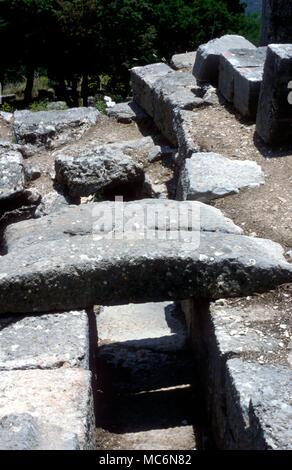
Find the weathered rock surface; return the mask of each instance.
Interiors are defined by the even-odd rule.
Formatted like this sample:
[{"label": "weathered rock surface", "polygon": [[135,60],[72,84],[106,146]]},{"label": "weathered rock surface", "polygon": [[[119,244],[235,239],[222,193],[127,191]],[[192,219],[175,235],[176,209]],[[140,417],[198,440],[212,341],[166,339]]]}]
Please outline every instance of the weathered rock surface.
[{"label": "weathered rock surface", "polygon": [[150,118],[149,117],[138,104],[133,101],[128,101],[130,102],[120,103],[116,104],[114,107],[107,109],[107,116],[115,118],[119,122],[127,124],[132,122],[132,121],[136,122],[140,122]]},{"label": "weathered rock surface", "polygon": [[25,317],[2,317],[0,320],[0,341],[1,345],[0,356],[0,370],[41,369],[50,369],[62,367],[81,367],[85,369],[89,369],[89,353],[88,320],[86,312],[70,311],[72,312],[49,314],[50,315],[34,316],[30,315]]},{"label": "weathered rock surface", "polygon": [[7,124],[11,124],[13,120],[13,116],[14,117],[13,113],[5,112],[4,111],[0,111],[0,119],[1,119]]},{"label": "weathered rock surface", "polygon": [[94,422],[91,386],[91,372],[80,369],[68,369],[64,368],[56,370],[42,370],[4,371],[0,372],[0,450],[79,450],[92,449],[94,445]]},{"label": "weathered rock surface", "polygon": [[104,307],[97,317],[98,341],[101,343],[110,339],[111,343],[119,343],[127,341],[129,349],[150,349],[157,352],[176,352],[186,349],[187,345],[187,339],[185,322],[180,310],[174,303],[165,302],[163,303],[131,304],[122,306]]},{"label": "weathered rock surface", "polygon": [[21,153],[11,144],[1,141],[0,144],[0,201],[3,202],[18,196],[22,194],[24,190],[24,186],[25,180],[24,174],[23,159]]},{"label": "weathered rock surface", "polygon": [[25,165],[24,169],[26,178],[29,181],[33,181],[37,179],[41,176],[41,172],[39,168],[35,166],[29,165]]},{"label": "weathered rock surface", "polygon": [[155,64],[143,67],[136,67],[131,70],[131,75],[134,99],[153,119],[157,127],[170,142],[176,147],[177,141],[177,135],[175,129],[174,122],[175,114],[178,109],[192,109],[204,105],[204,101],[202,98],[202,90],[198,87],[194,78],[191,73],[175,71],[162,62],[161,64]]},{"label": "weathered rock surface", "polygon": [[263,81],[260,94],[257,118],[256,130],[259,135],[267,144],[274,145],[279,145],[292,142],[292,135],[291,131],[292,121],[292,95],[290,90],[292,89],[292,44],[283,45],[279,44],[269,45],[267,51],[267,58],[265,63]]},{"label": "weathered rock surface", "polygon": [[193,70],[193,73],[197,80],[210,83],[216,86],[218,82],[219,68],[220,58],[221,54],[231,49],[255,49],[255,46],[251,42],[247,41],[244,37],[235,35],[225,35],[220,38],[214,39],[200,46],[197,51],[196,58]]},{"label": "weathered rock surface", "polygon": [[120,150],[114,150],[106,146],[98,147],[91,153],[75,157],[65,153],[60,154],[55,158],[56,181],[63,187],[64,191],[72,197],[82,197],[91,195],[103,189],[113,189],[118,186],[123,185],[141,184],[144,179],[144,171],[142,166],[127,156]]},{"label": "weathered rock surface", "polygon": [[[230,383],[227,392],[227,401],[228,413],[233,414],[233,418],[237,414],[239,419],[243,419],[243,424],[246,430],[246,442],[242,442],[242,448],[258,450],[262,449],[285,450],[292,449],[291,439],[292,433],[291,417],[292,415],[291,397],[292,383],[292,371],[288,367],[269,365],[261,365],[251,362],[245,362],[239,359],[232,359],[227,362],[227,366],[230,377]],[[233,400],[235,396],[237,400],[235,404]]]},{"label": "weathered rock surface", "polygon": [[57,212],[38,220],[32,220],[20,222],[7,227],[3,237],[3,241],[8,251],[21,250],[26,247],[49,241],[65,239],[69,237],[88,235],[105,235],[111,232],[118,233],[131,228],[137,230],[164,230],[199,230],[203,231],[241,234],[242,230],[229,219],[224,216],[221,211],[211,206],[192,201],[182,202],[167,200],[144,199],[131,202],[108,202],[87,204],[76,206],[65,207]]},{"label": "weathered rock surface", "polygon": [[233,102],[235,107],[244,117],[251,118],[256,118],[260,89],[262,82],[264,65],[266,57],[266,48],[262,47],[254,50],[250,49],[241,49],[228,51],[222,54],[220,59],[219,76],[219,90],[228,101]]},{"label": "weathered rock surface", "polygon": [[[291,382],[292,378],[291,365],[291,345],[289,341],[291,322],[291,298],[289,286],[261,295],[238,299],[221,299],[210,304],[199,299],[194,299],[181,302],[185,313],[190,337],[190,342],[201,365],[202,374],[201,383],[203,384],[209,417],[218,449],[251,450],[273,449],[282,450],[291,448]],[[283,393],[279,390],[283,387]]]},{"label": "weathered rock surface", "polygon": [[160,146],[158,145],[151,149],[148,155],[148,161],[151,163],[155,162],[165,157],[170,156],[174,156],[177,151],[177,149],[167,146]]},{"label": "weathered rock surface", "polygon": [[196,51],[192,52],[188,52],[179,54],[176,54],[172,56],[170,64],[173,69],[184,71],[191,72],[193,68],[195,62],[196,56]]},{"label": "weathered rock surface", "polygon": [[282,249],[279,245],[268,240],[235,235],[209,232],[181,232],[148,231],[146,238],[144,232],[128,232],[123,234],[122,240],[118,233],[115,238],[111,235],[106,239],[100,236],[95,237],[91,235],[68,237],[67,239],[48,241],[14,251],[0,259],[0,314],[6,314],[80,309],[93,305],[111,305],[152,301],[174,300],[199,295],[210,299],[246,295],[255,292],[268,290],[280,284],[292,281],[292,265],[285,261]]},{"label": "weathered rock surface", "polygon": [[204,153],[196,153],[190,158],[186,159],[180,175],[178,186],[178,198],[184,200],[197,200],[203,202],[208,202],[214,199],[224,197],[228,195],[238,193],[240,189],[253,188],[258,186],[264,183],[264,177],[260,166],[256,163],[252,161],[246,161],[232,160],[218,154],[206,152]]},{"label": "weathered rock surface", "polygon": [[56,191],[52,191],[43,196],[41,202],[37,208],[35,214],[35,218],[39,218],[53,213],[56,212],[65,207],[69,204],[67,200],[64,195],[61,194]]},{"label": "weathered rock surface", "polygon": [[95,108],[74,108],[62,111],[46,111],[32,112],[27,110],[14,112],[14,130],[18,144],[31,144],[48,148],[54,148],[71,140],[80,138],[90,127],[97,123],[100,114]]}]

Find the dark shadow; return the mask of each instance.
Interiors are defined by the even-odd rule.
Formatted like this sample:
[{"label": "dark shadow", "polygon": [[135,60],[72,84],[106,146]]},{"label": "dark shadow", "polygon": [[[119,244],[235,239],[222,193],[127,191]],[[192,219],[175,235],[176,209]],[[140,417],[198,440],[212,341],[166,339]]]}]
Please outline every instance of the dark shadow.
[{"label": "dark shadow", "polygon": [[180,307],[170,304],[165,307],[165,315],[166,321],[173,335],[154,338],[146,338],[113,343],[100,344],[97,353],[97,427],[114,434],[133,433],[154,430],[164,429],[189,426],[193,427],[197,449],[211,446],[210,442],[206,437],[206,432],[204,407],[200,401],[199,382],[195,380],[197,376],[195,360],[192,353],[186,348],[176,346],[185,338],[186,330],[183,326],[185,322],[183,314]]},{"label": "dark shadow", "polygon": [[292,155],[292,145],[273,146],[265,144],[265,143],[255,131],[253,138],[254,144],[254,145],[264,158],[270,159],[273,158],[278,158],[290,156]]}]

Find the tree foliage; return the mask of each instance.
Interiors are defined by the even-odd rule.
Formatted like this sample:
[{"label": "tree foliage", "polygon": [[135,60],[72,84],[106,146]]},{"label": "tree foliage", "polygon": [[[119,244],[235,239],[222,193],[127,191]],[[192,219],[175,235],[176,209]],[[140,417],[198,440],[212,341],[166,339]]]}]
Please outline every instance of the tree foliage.
[{"label": "tree foliage", "polygon": [[71,83],[73,102],[77,103],[77,84],[83,76],[83,94],[85,98],[88,92],[88,79],[104,74],[110,75],[109,87],[120,90],[125,96],[129,89],[129,80],[128,69],[135,65],[170,59],[172,54],[192,50],[202,43],[214,37],[244,29],[245,23],[242,6],[239,0],[78,0],[0,0],[1,81],[11,71],[25,70],[27,78],[27,99],[31,99],[31,81],[37,68],[44,67],[50,77],[58,81],[60,90],[65,90],[65,81]]}]

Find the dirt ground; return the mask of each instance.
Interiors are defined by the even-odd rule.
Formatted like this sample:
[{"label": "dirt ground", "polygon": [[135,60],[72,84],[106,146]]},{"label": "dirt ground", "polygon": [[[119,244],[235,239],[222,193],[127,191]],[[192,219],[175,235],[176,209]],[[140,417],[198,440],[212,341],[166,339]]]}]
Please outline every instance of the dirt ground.
[{"label": "dirt ground", "polygon": [[255,161],[261,166],[265,176],[265,184],[258,188],[242,191],[238,194],[216,200],[213,204],[221,210],[237,224],[243,228],[246,234],[271,239],[282,244],[285,248],[292,247],[292,147],[285,147],[274,150],[263,144],[255,133],[255,124],[242,120],[239,115],[234,112],[232,108],[219,105],[202,109],[194,113],[193,126],[193,140],[198,144],[202,151],[216,152],[232,159],[244,160],[246,159]]}]

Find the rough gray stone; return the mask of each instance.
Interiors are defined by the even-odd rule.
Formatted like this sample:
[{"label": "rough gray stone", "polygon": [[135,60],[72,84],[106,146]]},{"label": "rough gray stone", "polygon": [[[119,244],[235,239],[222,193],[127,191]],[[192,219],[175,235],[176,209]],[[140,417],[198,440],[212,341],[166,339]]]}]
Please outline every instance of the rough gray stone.
[{"label": "rough gray stone", "polygon": [[[41,219],[25,221],[9,225],[4,232],[3,241],[7,251],[18,250],[43,242],[65,239],[69,236],[73,237],[87,235],[105,235],[112,231],[117,233],[125,228],[123,224],[127,224],[133,216],[133,226],[138,229],[163,230],[165,226],[167,230],[190,230],[190,217],[195,229],[204,231],[241,234],[242,230],[229,219],[224,216],[220,210],[205,204],[193,201],[181,202],[169,200],[161,201],[150,199],[144,199],[131,202],[109,202],[86,204],[75,206],[65,207],[57,212],[53,212],[48,216]],[[103,227],[99,227],[100,219],[109,211]]]},{"label": "rough gray stone", "polygon": [[[260,365],[256,363],[249,362],[245,362],[239,359],[232,359],[227,362],[227,367],[229,374],[231,383],[227,390],[227,412],[230,416],[231,425],[236,423],[234,416],[238,415],[243,422],[247,436],[245,437],[246,441],[242,443],[242,448],[258,450],[262,449],[283,450],[292,450],[291,438],[292,434],[292,409],[291,402],[292,396],[291,392],[292,388],[292,371],[288,367],[269,365]],[[235,425],[233,430],[236,441],[240,436],[240,432]],[[234,397],[237,401],[234,404]]]},{"label": "rough gray stone", "polygon": [[21,153],[12,145],[6,143],[1,142],[0,145],[0,201],[6,201],[15,197],[19,196],[23,193],[25,180],[24,175],[23,159]]},{"label": "rough gray stone", "polygon": [[55,191],[52,191],[43,196],[41,202],[36,210],[35,214],[35,218],[39,218],[50,214],[56,212],[64,207],[68,206],[68,202],[65,197],[61,194]]},{"label": "rough gray stone", "polygon": [[64,368],[56,370],[42,370],[4,371],[0,372],[0,450],[85,450],[94,448],[94,435],[95,427],[92,402],[91,381],[91,372],[80,369],[68,369]]},{"label": "rough gray stone", "polygon": [[219,78],[219,90],[228,101],[233,102],[235,107],[244,117],[255,118],[256,116],[265,60],[266,56],[266,48],[262,47],[254,50],[246,49],[231,50],[222,54],[220,59]]},{"label": "rough gray stone", "polygon": [[153,86],[156,80],[168,74],[173,73],[173,70],[167,65],[163,63],[158,63],[156,64],[152,64],[142,67],[136,67],[131,70],[131,76],[133,95],[134,101],[140,105],[146,112],[149,116],[153,117]]},{"label": "rough gray stone", "polygon": [[281,246],[268,240],[235,235],[210,232],[168,232],[168,241],[166,231],[148,231],[146,238],[144,232],[128,232],[114,238],[112,233],[106,239],[101,236],[77,236],[55,241],[48,241],[11,252],[0,259],[0,313],[4,314],[81,309],[91,305],[114,305],[118,304],[173,300],[199,295],[203,297],[212,299],[245,295],[268,290],[278,285],[292,281],[292,266],[285,260]]},{"label": "rough gray stone", "polygon": [[152,163],[157,161],[161,159],[162,158],[169,156],[174,156],[174,155],[177,151],[177,149],[167,146],[160,146],[158,145],[151,149],[148,155],[148,161]]},{"label": "rough gray stone", "polygon": [[125,185],[142,184],[144,179],[144,173],[143,166],[137,163],[122,152],[122,150],[115,150],[107,146],[100,146],[90,153],[85,153],[79,156],[73,156],[69,153],[59,153],[55,159],[56,181],[61,185],[66,193],[72,197],[82,197],[91,195],[103,189],[113,189],[118,186]]},{"label": "rough gray stone", "polygon": [[63,101],[57,101],[55,102],[51,102],[47,104],[47,110],[50,111],[55,111],[64,110],[68,109],[67,103]]},{"label": "rough gray stone", "polygon": [[204,100],[200,97],[201,91],[197,86],[196,81],[191,73],[175,71],[164,64],[154,64],[153,66],[137,67],[131,70],[132,84],[135,101],[142,106],[153,119],[157,127],[170,142],[176,147],[177,139],[174,122],[176,110],[181,109],[192,109],[204,105]]},{"label": "rough gray stone", "polygon": [[282,45],[275,45],[268,46],[267,53],[267,58],[265,63],[263,81],[260,94],[257,118],[256,130],[258,134],[267,144],[274,145],[279,145],[292,142],[292,135],[291,131],[292,119],[292,92],[291,94],[292,84],[291,80],[292,74],[292,44]]},{"label": "rough gray stone", "polygon": [[243,37],[235,35],[225,35],[220,38],[214,39],[205,44],[201,45],[198,49],[194,66],[193,73],[197,80],[210,83],[216,86],[218,82],[220,58],[221,54],[231,49],[255,49],[255,46]]},{"label": "rough gray stone", "polygon": [[86,312],[70,311],[72,312],[50,314],[35,317],[31,315],[24,317],[3,317],[0,321],[0,340],[1,344],[0,357],[0,370],[41,369],[50,369],[62,367],[82,367],[89,370],[89,355],[88,320]]},{"label": "rough gray stone", "polygon": [[176,54],[172,56],[170,64],[173,69],[178,70],[190,72],[192,72],[196,57],[196,51],[192,52],[188,52],[179,54]]},{"label": "rough gray stone", "polygon": [[195,153],[192,157],[187,159],[181,171],[178,186],[178,198],[184,200],[197,200],[203,202],[208,202],[214,199],[224,197],[228,195],[238,193],[240,189],[253,188],[265,183],[262,171],[259,165],[252,161],[247,161],[231,160],[221,155],[207,152],[204,153]]},{"label": "rough gray stone", "polygon": [[7,124],[11,124],[13,120],[13,116],[14,117],[13,113],[5,112],[4,111],[0,111],[0,119],[1,119]]},{"label": "rough gray stone", "polygon": [[92,126],[96,124],[100,114],[95,108],[73,108],[62,111],[45,111],[33,112],[25,110],[23,111],[16,111],[14,114],[14,130],[18,144],[31,144],[48,148],[53,148],[68,142],[70,140],[79,138]]},{"label": "rough gray stone", "polygon": [[114,107],[107,109],[107,116],[115,118],[119,122],[127,124],[132,122],[132,121],[136,122],[140,122],[150,118],[149,117],[138,104],[133,101],[122,103],[117,103]]},{"label": "rough gray stone", "polygon": [[25,175],[28,181],[33,181],[37,179],[41,176],[41,172],[39,168],[31,165],[25,165],[24,172],[25,170]]}]

